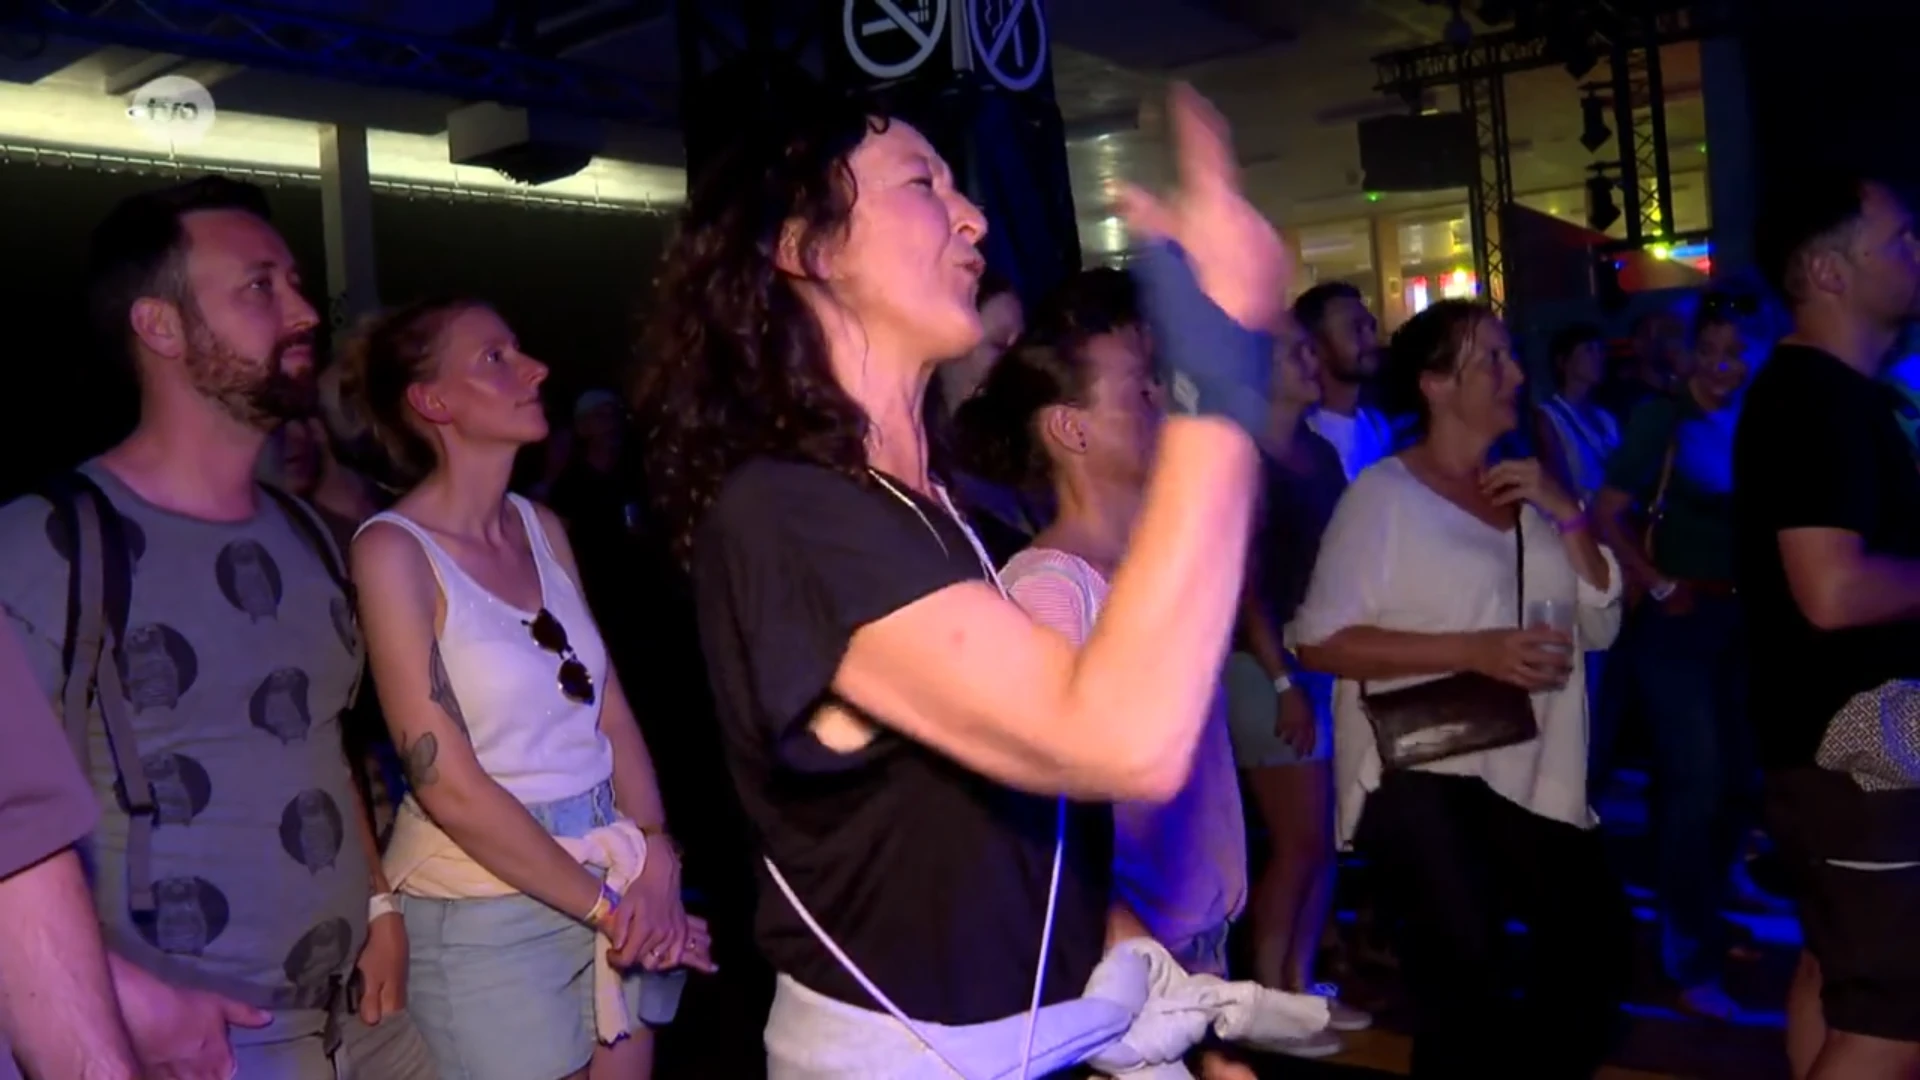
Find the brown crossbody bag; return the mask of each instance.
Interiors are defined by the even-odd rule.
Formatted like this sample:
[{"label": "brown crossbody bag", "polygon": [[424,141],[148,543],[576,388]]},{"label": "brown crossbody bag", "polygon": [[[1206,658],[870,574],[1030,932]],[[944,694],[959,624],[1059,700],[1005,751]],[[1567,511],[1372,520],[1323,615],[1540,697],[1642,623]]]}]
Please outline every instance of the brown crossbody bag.
[{"label": "brown crossbody bag", "polygon": [[[1369,693],[1363,681],[1360,700],[1372,727],[1383,771],[1407,769],[1454,757],[1523,743],[1539,737],[1539,730],[1529,693],[1520,687],[1474,672],[1462,672],[1385,693]],[[1514,527],[1517,610],[1522,625],[1525,617],[1524,556],[1524,527],[1517,512]]]}]

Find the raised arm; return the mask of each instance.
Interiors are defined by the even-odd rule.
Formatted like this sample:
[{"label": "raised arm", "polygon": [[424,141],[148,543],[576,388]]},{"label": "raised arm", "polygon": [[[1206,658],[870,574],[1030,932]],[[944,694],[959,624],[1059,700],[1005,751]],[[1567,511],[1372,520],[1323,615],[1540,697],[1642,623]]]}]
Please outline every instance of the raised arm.
[{"label": "raised arm", "polygon": [[466,853],[510,886],[576,918],[585,918],[601,895],[600,881],[566,853],[515,798],[484,772],[471,746],[461,708],[439,652],[440,594],[430,562],[417,540],[396,526],[375,523],[353,543],[351,562],[359,599],[362,626],[382,708],[416,799],[431,817]]},{"label": "raised arm", "polygon": [[1095,797],[1165,799],[1183,786],[1211,702],[1239,603],[1259,461],[1249,433],[1265,427],[1272,324],[1284,296],[1291,264],[1272,226],[1241,195],[1230,139],[1223,120],[1189,89],[1176,86],[1168,110],[1179,176],[1178,190],[1164,202],[1134,187],[1118,191],[1119,207],[1143,252],[1137,266],[1159,356],[1180,413],[1164,426],[1128,556],[1117,572],[1100,623],[1082,650],[1036,627],[985,584],[943,589],[856,632],[835,685],[911,735],[986,773],[1023,787]]},{"label": "raised arm", "polygon": [[856,631],[834,684],[846,698],[907,734],[988,775],[1029,790],[1114,799],[1168,799],[1183,786],[1215,686],[1238,604],[1256,460],[1252,443],[1242,431],[1218,419],[1178,419],[1168,422],[1129,556],[1117,574],[1101,621],[1083,649],[1039,626],[985,583],[953,584]]}]

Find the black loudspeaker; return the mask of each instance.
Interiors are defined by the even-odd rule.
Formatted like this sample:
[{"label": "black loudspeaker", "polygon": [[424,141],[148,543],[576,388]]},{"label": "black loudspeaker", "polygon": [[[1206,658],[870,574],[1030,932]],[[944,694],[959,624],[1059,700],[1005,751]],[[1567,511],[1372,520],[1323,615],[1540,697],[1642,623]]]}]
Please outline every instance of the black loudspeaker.
[{"label": "black loudspeaker", "polygon": [[1467,187],[1474,181],[1479,168],[1477,144],[1472,116],[1462,113],[1436,113],[1423,115],[1392,115],[1360,121],[1357,126],[1364,189],[1379,192],[1418,192]]}]

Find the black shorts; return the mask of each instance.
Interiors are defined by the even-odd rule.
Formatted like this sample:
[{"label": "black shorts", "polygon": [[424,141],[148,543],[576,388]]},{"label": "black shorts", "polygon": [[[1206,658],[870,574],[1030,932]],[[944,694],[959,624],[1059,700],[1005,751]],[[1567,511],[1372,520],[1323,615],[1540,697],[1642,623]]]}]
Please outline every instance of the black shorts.
[{"label": "black shorts", "polygon": [[1920,914],[1920,866],[1873,870],[1832,864],[1831,857],[1816,852],[1833,851],[1835,838],[1822,835],[1830,823],[1810,808],[1805,802],[1788,797],[1770,782],[1768,824],[1780,852],[1792,868],[1800,920],[1807,948],[1821,966],[1823,1011],[1829,1029],[1905,1042],[1920,1043]]}]

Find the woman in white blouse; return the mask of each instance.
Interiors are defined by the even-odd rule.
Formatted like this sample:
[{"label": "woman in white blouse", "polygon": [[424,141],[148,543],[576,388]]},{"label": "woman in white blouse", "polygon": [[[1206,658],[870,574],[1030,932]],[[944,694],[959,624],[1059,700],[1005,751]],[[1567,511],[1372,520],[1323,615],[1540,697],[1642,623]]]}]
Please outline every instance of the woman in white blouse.
[{"label": "woman in white blouse", "polygon": [[[1355,480],[1337,507],[1292,632],[1305,667],[1337,675],[1335,751],[1339,836],[1369,859],[1416,1010],[1413,1076],[1585,1077],[1598,1067],[1612,1041],[1629,942],[1624,898],[1608,871],[1585,792],[1587,719],[1581,654],[1610,642],[1618,627],[1619,570],[1588,532],[1583,508],[1533,460],[1489,461],[1490,447],[1516,426],[1523,378],[1503,326],[1484,306],[1445,300],[1414,317],[1395,335],[1379,380],[1383,406],[1412,420],[1416,442]],[[1460,672],[1473,672],[1529,690],[1540,735],[1526,742],[1384,772],[1362,692],[1382,693]],[[1520,581],[1530,610],[1552,601],[1576,613],[1569,626],[1538,625],[1520,609]],[[1508,940],[1511,920],[1526,927],[1524,950]]]}]

